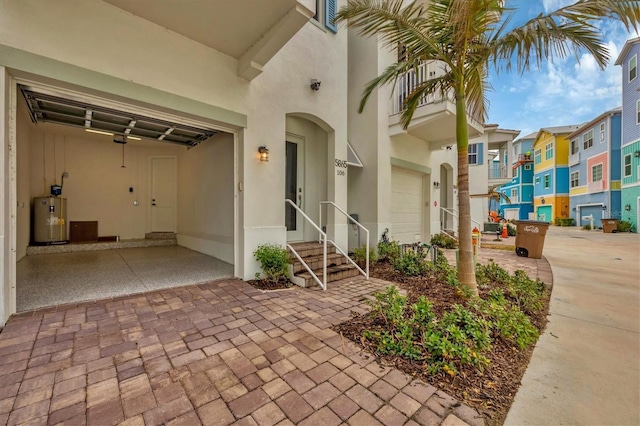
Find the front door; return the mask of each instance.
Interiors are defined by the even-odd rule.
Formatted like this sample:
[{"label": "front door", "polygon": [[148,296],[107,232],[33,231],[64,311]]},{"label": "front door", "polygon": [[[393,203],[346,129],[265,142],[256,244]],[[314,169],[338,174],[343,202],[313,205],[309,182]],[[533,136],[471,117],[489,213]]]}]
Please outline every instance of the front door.
[{"label": "front door", "polygon": [[[290,137],[286,144],[286,166],[285,189],[285,197],[297,204],[300,209],[304,210],[304,195],[303,191],[304,185],[304,144],[302,139]],[[303,219],[296,209],[287,202],[285,205],[285,222],[287,230],[287,241],[303,241]]]},{"label": "front door", "polygon": [[151,158],[151,224],[152,232],[176,232],[176,213],[177,191],[177,171],[176,158],[168,157]]}]

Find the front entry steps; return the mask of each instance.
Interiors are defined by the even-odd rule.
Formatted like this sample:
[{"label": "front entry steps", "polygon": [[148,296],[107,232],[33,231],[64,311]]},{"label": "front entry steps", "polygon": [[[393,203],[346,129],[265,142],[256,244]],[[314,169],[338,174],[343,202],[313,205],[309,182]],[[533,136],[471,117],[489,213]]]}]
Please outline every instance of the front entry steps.
[{"label": "front entry steps", "polygon": [[[327,283],[359,275],[359,271],[352,265],[348,261],[342,254],[336,252],[335,247],[328,243],[327,248]],[[298,254],[307,264],[311,268],[321,281],[323,280],[323,245],[316,242],[302,242],[290,244]],[[318,284],[313,277],[298,259],[292,256],[293,262],[292,268],[293,272],[291,281],[301,287],[309,287]]]}]

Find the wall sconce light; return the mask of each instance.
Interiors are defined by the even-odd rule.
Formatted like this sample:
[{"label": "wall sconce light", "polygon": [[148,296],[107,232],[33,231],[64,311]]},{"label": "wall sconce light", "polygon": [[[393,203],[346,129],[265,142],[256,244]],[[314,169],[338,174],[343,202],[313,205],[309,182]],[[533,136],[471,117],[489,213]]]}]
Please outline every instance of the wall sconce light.
[{"label": "wall sconce light", "polygon": [[631,206],[630,204],[626,204],[624,208],[625,208],[625,211],[629,211],[631,210]]},{"label": "wall sconce light", "polygon": [[572,211],[573,209],[574,213],[576,211],[576,207],[573,207]]},{"label": "wall sconce light", "polygon": [[605,211],[607,210],[607,206],[606,205],[602,205],[602,210]]},{"label": "wall sconce light", "polygon": [[448,146],[446,146],[446,150],[452,150],[452,146],[450,145]]},{"label": "wall sconce light", "polygon": [[310,88],[314,91],[318,91],[321,85],[321,81],[320,81],[316,79],[312,79],[310,83]]},{"label": "wall sconce light", "polygon": [[440,187],[440,182],[434,181],[433,184],[434,188],[436,188],[436,189]]},{"label": "wall sconce light", "polygon": [[267,147],[265,146],[261,146],[258,148],[259,158],[261,162],[268,162],[269,160],[269,151]]}]

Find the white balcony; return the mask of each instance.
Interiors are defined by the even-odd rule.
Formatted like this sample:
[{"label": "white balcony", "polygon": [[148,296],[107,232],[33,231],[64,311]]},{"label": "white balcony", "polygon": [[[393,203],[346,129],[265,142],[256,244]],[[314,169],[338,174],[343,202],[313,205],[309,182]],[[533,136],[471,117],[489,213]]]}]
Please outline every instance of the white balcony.
[{"label": "white balcony", "polygon": [[603,192],[604,190],[604,180],[601,180],[597,181],[588,183],[587,188],[588,192],[591,193]]},{"label": "white balcony", "polygon": [[264,65],[315,15],[315,2],[311,0],[244,0],[222,1],[200,0],[164,0],[104,0],[111,4],[141,18],[159,25],[234,58],[238,60],[238,76],[250,80],[261,73]]},{"label": "white balcony", "polygon": [[505,165],[501,165],[497,166],[489,165],[489,180],[511,179],[510,173],[509,172],[509,168]]},{"label": "white balcony", "polygon": [[579,164],[580,160],[580,152],[576,152],[576,153],[570,155],[569,158],[569,166],[573,166]]},{"label": "white balcony", "polygon": [[[397,82],[391,102],[389,123],[391,136],[406,133],[428,142],[438,143],[442,145],[455,144],[456,111],[453,93],[443,96],[438,94],[423,97],[420,101],[408,128],[404,129],[400,121],[400,117],[405,108],[405,102],[410,93],[414,91],[421,83],[442,73],[442,70],[438,70],[436,62],[424,62],[415,70],[410,71]],[[469,139],[482,134],[484,128],[480,120],[468,115],[468,121]]]}]

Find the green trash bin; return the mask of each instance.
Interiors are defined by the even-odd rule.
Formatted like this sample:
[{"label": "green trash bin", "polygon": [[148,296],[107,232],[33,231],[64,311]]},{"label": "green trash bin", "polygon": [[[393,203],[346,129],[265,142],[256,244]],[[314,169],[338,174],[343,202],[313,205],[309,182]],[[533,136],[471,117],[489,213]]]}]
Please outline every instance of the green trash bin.
[{"label": "green trash bin", "polygon": [[520,221],[516,221],[516,231],[515,250],[517,255],[521,257],[526,257],[538,259],[542,258],[542,253],[545,237],[549,226],[549,222],[537,221],[528,221],[522,220]]}]

